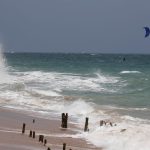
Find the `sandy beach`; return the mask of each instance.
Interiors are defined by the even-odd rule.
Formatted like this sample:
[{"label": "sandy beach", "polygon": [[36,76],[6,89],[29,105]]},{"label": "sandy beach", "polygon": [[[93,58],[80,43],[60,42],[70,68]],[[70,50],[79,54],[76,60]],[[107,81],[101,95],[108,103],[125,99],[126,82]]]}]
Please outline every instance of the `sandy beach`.
[{"label": "sandy beach", "polygon": [[[21,150],[19,149],[26,150],[45,150],[49,147],[52,149],[63,149],[63,143],[66,143],[67,145],[66,149],[81,150],[79,149],[84,150],[84,149],[89,150],[101,150],[101,148],[97,148],[93,145],[89,143],[82,139],[72,137],[77,133],[71,129],[75,128],[74,124],[68,123],[68,129],[64,130],[60,128],[61,122],[61,120],[57,119],[58,120],[52,119],[46,119],[39,117],[37,117],[35,113],[31,114],[16,110],[10,109],[0,108],[0,149],[7,150]],[[38,141],[39,137],[39,135],[44,135],[44,137],[47,141],[47,142],[46,146]],[[29,135],[30,130],[35,131],[35,139],[31,138]],[[25,122],[26,126],[25,134],[22,134],[22,126]],[[35,121],[35,123],[33,123],[33,118]]]}]

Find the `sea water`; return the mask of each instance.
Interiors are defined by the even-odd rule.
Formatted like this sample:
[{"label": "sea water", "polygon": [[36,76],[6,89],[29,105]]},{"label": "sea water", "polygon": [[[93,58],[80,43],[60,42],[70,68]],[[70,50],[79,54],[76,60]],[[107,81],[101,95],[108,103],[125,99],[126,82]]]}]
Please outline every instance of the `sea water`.
[{"label": "sea water", "polygon": [[[83,129],[85,117],[89,117],[89,132],[80,132],[75,136],[78,137],[84,138],[98,147],[102,147],[107,150],[150,150],[150,55],[141,55],[109,54],[68,54],[46,53],[48,54],[40,53],[7,53],[3,56],[1,53],[0,58],[0,105],[2,107],[8,107],[32,111],[47,115],[54,114],[59,116],[63,112],[68,112],[70,117]],[[113,128],[109,124],[100,127],[99,120],[110,120],[113,124]]]}]

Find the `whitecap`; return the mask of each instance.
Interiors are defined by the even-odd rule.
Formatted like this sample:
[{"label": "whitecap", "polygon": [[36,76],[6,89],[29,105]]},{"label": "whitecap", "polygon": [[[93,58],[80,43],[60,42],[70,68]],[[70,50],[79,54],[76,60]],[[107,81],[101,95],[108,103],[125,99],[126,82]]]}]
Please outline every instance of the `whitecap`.
[{"label": "whitecap", "polygon": [[141,73],[140,71],[121,71],[120,74],[129,74],[132,73],[130,74],[134,73],[132,74]]}]

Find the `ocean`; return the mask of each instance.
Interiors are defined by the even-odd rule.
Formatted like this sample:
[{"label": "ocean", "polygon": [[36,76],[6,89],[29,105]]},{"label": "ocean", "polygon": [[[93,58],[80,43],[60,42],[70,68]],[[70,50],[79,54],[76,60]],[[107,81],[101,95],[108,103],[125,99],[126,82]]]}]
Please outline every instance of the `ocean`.
[{"label": "ocean", "polygon": [[[99,147],[102,147],[107,150],[149,150],[150,146],[149,138],[150,140],[150,55],[130,54],[80,54],[46,53],[0,53],[0,106],[2,107],[36,112],[46,117],[49,117],[53,115],[60,116],[62,112],[69,113],[69,117],[72,118],[72,122],[76,123],[82,129],[84,125],[85,117],[89,117],[89,133],[80,131],[76,136],[76,138],[81,137]],[[113,124],[113,128],[108,124],[105,126],[100,127],[100,120],[110,120]]]}]

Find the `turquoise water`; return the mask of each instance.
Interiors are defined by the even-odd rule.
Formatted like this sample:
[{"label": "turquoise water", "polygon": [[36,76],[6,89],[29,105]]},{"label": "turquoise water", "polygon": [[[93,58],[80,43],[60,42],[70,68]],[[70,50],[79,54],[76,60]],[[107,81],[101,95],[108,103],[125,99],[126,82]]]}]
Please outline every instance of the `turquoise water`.
[{"label": "turquoise water", "polygon": [[[54,54],[32,53],[15,53],[11,54],[4,54],[5,61],[0,60],[0,107],[7,107],[11,108],[37,112],[48,118],[53,114],[59,117],[62,112],[69,112],[69,119],[72,118],[82,130],[75,136],[77,137],[84,138],[93,143],[94,145],[102,147],[107,150],[149,150],[150,144],[149,140],[150,138],[150,72],[150,55],[132,55],[110,54]],[[87,133],[83,133],[83,125],[86,117],[89,117],[90,131]],[[110,128],[109,124],[100,128],[99,124],[100,120],[110,121],[118,125]],[[120,132],[125,128],[125,132]]]},{"label": "turquoise water", "polygon": [[[149,101],[150,93],[150,55],[136,55],[104,54],[53,54],[27,53],[23,54],[21,53],[15,54],[6,54],[7,64],[16,70],[23,72],[32,71],[53,72],[71,74],[80,78],[81,77],[97,79],[96,84],[98,84],[97,88],[93,89],[86,90],[81,92],[80,89],[64,89],[64,93],[68,95],[70,91],[73,95],[79,95],[87,97],[92,99],[96,103],[104,105],[114,105],[123,107],[127,107],[150,108],[150,99]],[[125,56],[126,60],[124,62],[123,59]],[[101,86],[101,90],[99,89]]]}]

